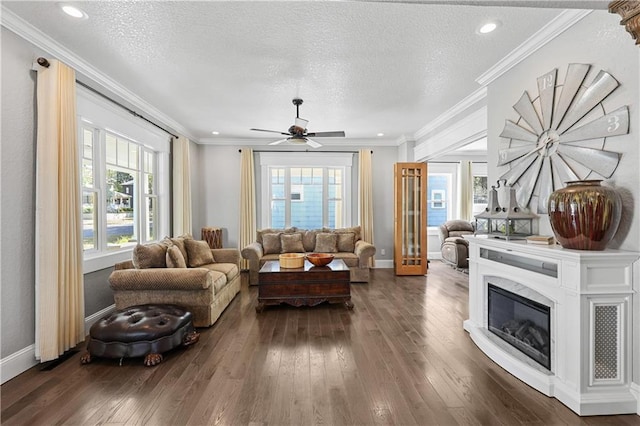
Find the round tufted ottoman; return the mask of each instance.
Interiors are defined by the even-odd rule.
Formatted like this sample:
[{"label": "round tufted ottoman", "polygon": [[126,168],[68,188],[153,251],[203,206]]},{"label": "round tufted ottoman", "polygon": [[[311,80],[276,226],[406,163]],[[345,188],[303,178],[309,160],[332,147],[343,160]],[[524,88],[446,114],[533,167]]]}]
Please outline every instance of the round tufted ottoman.
[{"label": "round tufted ottoman", "polygon": [[138,357],[145,356],[144,365],[151,366],[159,364],[163,359],[162,354],[178,346],[186,346],[196,343],[199,337],[192,324],[192,314],[180,306],[161,304],[156,305],[149,304],[129,307],[115,312],[104,317],[92,325],[86,351],[81,358],[81,364],[91,363],[91,356],[114,358],[120,358],[121,362],[124,357]]}]

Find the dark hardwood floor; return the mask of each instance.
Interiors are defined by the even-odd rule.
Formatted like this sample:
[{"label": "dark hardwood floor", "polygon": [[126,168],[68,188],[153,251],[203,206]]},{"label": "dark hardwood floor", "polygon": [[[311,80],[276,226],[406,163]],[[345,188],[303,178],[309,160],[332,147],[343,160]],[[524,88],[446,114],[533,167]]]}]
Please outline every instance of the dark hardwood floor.
[{"label": "dark hardwood floor", "polygon": [[640,425],[640,415],[579,417],[555,399],[544,396],[501,369],[476,348],[461,324],[467,317],[468,276],[434,260],[426,277],[396,277],[390,269],[374,269],[370,284],[352,284],[352,297],[355,307],[351,312],[342,305],[320,305],[312,308],[268,307],[260,314],[255,313],[257,287],[249,287],[245,276],[242,290],[213,327],[203,330],[198,344],[166,353],[164,362],[155,367],[145,367],[140,359],[126,359],[120,367],[117,360],[98,359],[85,366],[80,365],[80,352],[48,372],[35,367],[1,386],[1,421],[3,425],[103,424],[194,425],[274,425],[349,424],[446,425],[469,424],[496,425],[601,425]]}]

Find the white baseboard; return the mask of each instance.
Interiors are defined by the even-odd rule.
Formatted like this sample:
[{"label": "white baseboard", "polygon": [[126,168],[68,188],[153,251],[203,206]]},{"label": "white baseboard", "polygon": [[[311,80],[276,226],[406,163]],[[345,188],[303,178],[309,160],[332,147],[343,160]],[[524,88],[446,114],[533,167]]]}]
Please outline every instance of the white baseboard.
[{"label": "white baseboard", "polygon": [[374,269],[380,269],[389,268],[393,268],[393,260],[382,260],[376,259]]},{"label": "white baseboard", "polygon": [[2,384],[22,373],[37,364],[38,362],[35,358],[35,344],[33,344],[0,360],[0,370],[1,382]]},{"label": "white baseboard", "polygon": [[630,389],[631,393],[635,398],[637,402],[637,410],[636,414],[640,417],[640,384],[632,383],[631,384]]},{"label": "white baseboard", "polygon": [[[35,344],[32,344],[4,358],[0,359],[0,378],[2,384],[22,373],[34,366],[38,364],[38,362],[35,357]],[[92,324],[97,320],[115,310],[115,304],[108,307],[85,318],[85,335],[87,335]]]}]

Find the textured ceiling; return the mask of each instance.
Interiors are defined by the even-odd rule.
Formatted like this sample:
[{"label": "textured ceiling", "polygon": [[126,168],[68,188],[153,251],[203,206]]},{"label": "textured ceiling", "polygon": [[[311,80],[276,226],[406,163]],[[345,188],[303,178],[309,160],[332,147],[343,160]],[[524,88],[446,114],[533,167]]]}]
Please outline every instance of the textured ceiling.
[{"label": "textured ceiling", "polygon": [[[55,2],[18,2],[2,1],[2,5],[80,57],[87,63],[141,98],[185,128],[189,136],[200,142],[215,143],[261,138],[265,143],[278,137],[249,131],[253,127],[286,131],[295,117],[294,97],[304,98],[299,115],[309,120],[308,131],[344,130],[354,144],[368,140],[380,142],[376,134],[382,132],[386,141],[393,143],[403,136],[411,138],[415,132],[480,87],[475,79],[559,14],[566,2],[548,2],[553,8],[517,7],[474,6],[454,4],[416,4],[412,2],[270,2],[108,1],[74,2],[88,14],[88,19],[75,21],[60,12]],[[498,19],[502,25],[492,34],[480,35],[475,31],[485,21]],[[349,143],[341,139],[322,139],[325,144]]]}]

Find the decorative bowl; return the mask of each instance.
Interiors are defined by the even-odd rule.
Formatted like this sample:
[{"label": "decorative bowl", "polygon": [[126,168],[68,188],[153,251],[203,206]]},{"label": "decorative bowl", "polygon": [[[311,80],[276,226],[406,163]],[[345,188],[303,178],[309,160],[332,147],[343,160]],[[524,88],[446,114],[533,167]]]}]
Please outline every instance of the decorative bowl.
[{"label": "decorative bowl", "polygon": [[279,262],[281,268],[302,268],[304,265],[305,254],[301,253],[286,253],[279,255]]},{"label": "decorative bowl", "polygon": [[322,253],[311,253],[306,256],[307,260],[315,266],[325,266],[329,264],[334,258],[334,254]]}]

